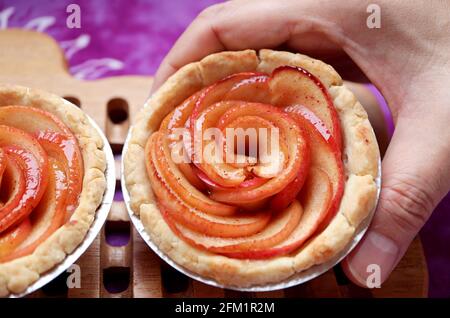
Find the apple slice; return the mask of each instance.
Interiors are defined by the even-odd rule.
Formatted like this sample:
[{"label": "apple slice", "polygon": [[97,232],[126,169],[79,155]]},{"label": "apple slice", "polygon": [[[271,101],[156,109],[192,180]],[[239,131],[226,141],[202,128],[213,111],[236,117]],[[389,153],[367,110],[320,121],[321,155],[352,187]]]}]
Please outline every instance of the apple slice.
[{"label": "apple slice", "polygon": [[249,259],[264,259],[287,254],[301,247],[316,231],[320,225],[327,216],[332,199],[332,190],[331,183],[327,175],[323,170],[315,168],[311,168],[301,194],[300,200],[303,206],[303,215],[295,229],[292,231],[287,239],[271,248],[265,249],[254,249],[237,253],[227,253],[226,256],[234,258]]},{"label": "apple slice", "polygon": [[[202,92],[200,91],[186,99],[182,104],[177,107],[162,120],[159,131],[165,132],[171,140],[170,148],[171,148],[180,143],[183,148],[183,140],[178,140],[173,134],[175,129],[181,128],[185,128],[197,100]],[[177,164],[179,169],[189,182],[199,190],[206,190],[205,184],[201,181],[193,170],[189,162],[182,162]],[[189,125],[186,127],[190,127]]]},{"label": "apple slice", "polygon": [[13,158],[9,156],[5,152],[5,166],[2,178],[2,181],[0,189],[0,200],[2,203],[0,207],[0,217],[3,215],[7,215],[16,208],[19,204],[25,192],[25,177],[20,166]]},{"label": "apple slice", "polygon": [[66,167],[55,159],[50,157],[49,160],[49,182],[45,193],[38,205],[30,216],[28,221],[31,225],[31,229],[23,241],[10,253],[0,258],[0,261],[8,261],[31,254],[44,241],[59,228],[63,225],[66,214],[66,201],[68,193],[68,180],[66,176]]},{"label": "apple slice", "polygon": [[236,238],[225,238],[206,236],[202,233],[194,231],[177,223],[172,220],[169,213],[163,211],[166,221],[174,232],[188,243],[200,248],[217,253],[225,253],[244,252],[250,250],[256,250],[267,249],[287,239],[292,232],[297,226],[302,216],[302,208],[298,201],[294,201],[290,207],[274,215],[267,227],[260,232],[251,236]]},{"label": "apple slice", "polygon": [[192,112],[195,106],[197,101],[203,92],[205,90],[202,90],[192,95],[165,117],[161,123],[159,131],[167,131],[169,134],[172,133],[175,128],[180,128],[184,127]]},{"label": "apple slice", "polygon": [[314,112],[326,126],[335,140],[339,151],[342,145],[340,124],[338,115],[336,110],[326,88],[317,77],[305,70],[299,67],[283,66],[274,70],[269,85],[272,98],[272,104],[277,106],[284,107],[294,105],[301,105],[305,106]]},{"label": "apple slice", "polygon": [[51,131],[42,131],[37,135],[37,139],[48,155],[58,161],[59,165],[63,167],[68,180],[68,191],[66,204],[68,217],[73,213],[78,203],[79,196],[82,189],[83,169],[83,161],[80,149],[79,149],[78,145],[74,139],[64,134]]},{"label": "apple slice", "polygon": [[35,134],[39,132],[49,130],[63,133],[67,135],[73,135],[62,121],[54,115],[46,111],[33,107],[12,105],[14,106],[8,106],[0,107],[0,125],[4,125],[14,127],[25,131],[31,134]]},{"label": "apple slice", "polygon": [[17,225],[0,234],[0,263],[6,262],[8,260],[7,258],[28,236],[31,231],[32,227],[29,219],[27,218]]},{"label": "apple slice", "polygon": [[23,130],[8,126],[0,125],[0,147],[12,146],[18,149],[22,149],[26,152],[31,154],[35,158],[37,162],[37,166],[45,170],[47,170],[41,167],[47,167],[48,159],[45,151],[40,145],[34,136],[31,135]]},{"label": "apple slice", "polygon": [[[281,191],[273,196],[273,197],[270,201],[270,207],[272,211],[281,211],[288,207],[295,199],[302,188],[309,172],[308,170],[304,169],[300,169],[298,174],[294,180],[290,183]],[[309,153],[305,158],[309,166]]]},{"label": "apple slice", "polygon": [[268,209],[268,205],[267,204],[269,201],[268,197],[264,199],[262,199],[251,202],[243,203],[238,204],[242,211],[255,211],[261,210]]},{"label": "apple slice", "polygon": [[[293,105],[291,106],[287,106],[284,110],[298,120],[300,124],[308,133],[313,143],[317,142],[322,145],[317,149],[313,150],[315,153],[315,163],[317,163],[324,154],[326,152],[333,153],[337,160],[336,165],[330,165],[334,167],[338,165],[338,170],[342,170],[342,167],[340,163],[340,152],[333,136],[323,122],[317,117],[315,113],[306,107],[301,105]],[[288,186],[281,192],[275,195],[271,202],[271,208],[276,211],[284,208],[295,198],[301,189],[307,173],[301,170],[298,177]],[[328,143],[330,149],[323,151],[318,150],[323,148],[323,142],[318,135],[317,132],[321,135],[324,140]],[[339,197],[339,192],[335,200],[336,202]],[[340,191],[338,188],[336,192]]]},{"label": "apple slice", "polygon": [[28,216],[40,200],[45,191],[48,180],[48,159],[47,155],[36,139],[22,130],[7,126],[0,125],[0,145],[10,158],[17,162],[25,178],[25,190],[23,196],[18,204],[14,208],[9,210],[4,207],[0,209],[0,233],[4,231],[10,226],[21,220]]},{"label": "apple slice", "polygon": [[146,145],[145,152],[147,173],[154,192],[160,203],[169,211],[171,216],[178,222],[188,227],[206,233],[204,234],[225,237],[237,237],[255,234],[264,228],[269,221],[271,215],[270,211],[266,211],[249,215],[241,214],[234,216],[219,216],[199,211],[195,206],[191,206],[182,201],[169,186],[167,182],[162,175],[163,171],[156,169],[155,163],[157,162],[156,151],[156,138],[158,138],[158,133],[154,133],[149,139]]},{"label": "apple slice", "polygon": [[23,176],[25,188],[18,203],[10,209],[7,209],[7,203],[0,211],[0,233],[29,215],[39,202],[47,186],[48,180],[48,167],[46,162],[45,166],[41,166],[34,156],[30,153],[20,148],[9,146],[3,148],[11,158],[12,160],[16,161]]},{"label": "apple slice", "polygon": [[231,204],[252,202],[256,200],[267,198],[283,190],[288,184],[294,180],[299,173],[300,169],[308,169],[308,162],[307,158],[309,151],[307,139],[297,122],[279,108],[268,105],[255,103],[244,103],[236,107],[231,108],[222,115],[218,125],[219,128],[227,127],[229,122],[233,122],[236,118],[249,115],[260,117],[270,121],[280,129],[280,136],[286,139],[284,142],[288,147],[288,160],[285,167],[281,173],[259,187],[250,189],[234,189],[230,191],[224,191],[216,190],[212,192],[211,198],[217,201]]},{"label": "apple slice", "polygon": [[320,168],[327,173],[331,181],[333,192],[333,196],[332,203],[328,212],[328,217],[325,218],[323,226],[326,226],[337,211],[343,194],[344,186],[344,171],[340,151],[333,136],[324,136],[317,127],[323,127],[322,123],[316,120],[310,121],[315,118],[308,114],[305,115],[304,107],[299,105],[285,107],[285,111],[299,122],[299,125],[303,127],[308,134],[311,144],[315,146],[311,150],[311,166]]},{"label": "apple slice", "polygon": [[0,201],[2,201],[2,204],[0,208],[0,216],[6,216],[16,209],[20,202],[25,192],[25,176],[21,168],[17,162],[13,158],[9,156],[5,152],[5,166],[0,189]]},{"label": "apple slice", "polygon": [[236,73],[222,79],[203,90],[196,103],[192,111],[190,119],[191,125],[191,129],[193,129],[197,118],[201,112],[210,106],[218,102],[229,100],[240,100],[264,103],[270,101],[269,89],[268,88],[269,77],[262,73],[245,72],[241,73]]},{"label": "apple slice", "polygon": [[[247,78],[243,78],[243,79],[233,84],[226,94],[223,96],[222,100],[240,100],[249,102],[268,103],[270,100],[269,88],[268,85],[270,78],[267,74],[255,72],[256,73],[238,73],[234,75],[230,75],[229,78],[237,78],[240,74],[244,76],[247,74],[253,75]],[[210,92],[209,94],[214,94],[214,92]],[[226,82],[227,78],[222,81]],[[220,86],[220,82],[219,84],[216,86]]]},{"label": "apple slice", "polygon": [[236,207],[231,206],[216,202],[212,200],[194,187],[189,182],[180,171],[177,166],[171,159],[170,150],[167,143],[167,139],[165,134],[161,132],[154,133],[154,138],[150,138],[149,143],[154,141],[154,145],[148,145],[148,151],[152,152],[151,157],[155,159],[153,163],[156,169],[167,184],[167,185],[182,201],[191,206],[195,206],[199,210],[206,213],[225,216],[234,214],[237,210]]}]

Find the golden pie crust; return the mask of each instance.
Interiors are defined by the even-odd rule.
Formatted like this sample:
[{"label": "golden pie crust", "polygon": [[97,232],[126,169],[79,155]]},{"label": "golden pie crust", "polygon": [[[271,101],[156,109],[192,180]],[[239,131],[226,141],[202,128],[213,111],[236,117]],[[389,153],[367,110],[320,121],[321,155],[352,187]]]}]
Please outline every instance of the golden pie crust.
[{"label": "golden pie crust", "polygon": [[106,186],[105,170],[106,166],[106,157],[103,151],[103,141],[95,129],[89,122],[84,112],[75,107],[63,98],[41,91],[13,85],[0,85],[0,106],[19,105],[40,108],[55,115],[64,122],[77,138],[82,154],[84,166],[83,186],[78,205],[69,221],[61,227],[46,240],[30,255],[0,264],[0,296],[6,296],[11,293],[21,293],[44,273],[63,261],[84,239],[94,219],[97,208],[101,203]]},{"label": "golden pie crust", "polygon": [[[130,196],[130,206],[134,213],[139,216],[146,230],[158,248],[179,265],[206,278],[214,279],[221,284],[229,286],[246,287],[279,282],[298,272],[305,270],[316,264],[324,263],[338,254],[352,239],[356,229],[372,210],[376,202],[377,190],[375,181],[380,156],[376,138],[365,111],[353,94],[344,86],[341,78],[331,66],[305,55],[264,49],[257,52],[250,50],[212,54],[197,62],[184,66],[168,79],[150,98],[141,110],[133,127],[124,159],[124,170],[126,187]],[[293,254],[265,260],[244,260],[229,258],[196,248],[188,244],[173,233],[163,218],[157,206],[146,171],[144,151],[145,144],[150,135],[157,130],[163,118],[189,96],[203,88],[229,75],[240,72],[256,71],[271,74],[274,69],[284,65],[302,67],[320,79],[327,88],[337,110],[341,123],[343,139],[343,159],[346,178],[342,200],[338,212],[324,231],[313,238]]]}]

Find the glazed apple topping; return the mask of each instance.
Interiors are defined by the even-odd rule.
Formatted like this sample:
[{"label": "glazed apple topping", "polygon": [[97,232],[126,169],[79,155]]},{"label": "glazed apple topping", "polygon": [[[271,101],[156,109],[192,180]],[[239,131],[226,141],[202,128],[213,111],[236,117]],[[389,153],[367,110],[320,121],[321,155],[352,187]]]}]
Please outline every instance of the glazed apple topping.
[{"label": "glazed apple topping", "polygon": [[36,248],[67,221],[77,206],[82,187],[83,167],[81,152],[76,138],[64,123],[51,113],[36,108],[24,106],[5,106],[0,108],[0,263],[8,261],[31,254]]},{"label": "glazed apple topping", "polygon": [[265,259],[288,254],[296,251],[315,235],[326,227],[338,210],[343,192],[344,174],[341,152],[341,129],[338,115],[326,88],[314,75],[299,67],[281,66],[270,75],[250,72],[233,74],[205,88],[189,97],[164,118],[159,130],[150,136],[145,146],[145,159],[147,172],[163,218],[175,234],[194,247],[230,257],[244,259]]}]

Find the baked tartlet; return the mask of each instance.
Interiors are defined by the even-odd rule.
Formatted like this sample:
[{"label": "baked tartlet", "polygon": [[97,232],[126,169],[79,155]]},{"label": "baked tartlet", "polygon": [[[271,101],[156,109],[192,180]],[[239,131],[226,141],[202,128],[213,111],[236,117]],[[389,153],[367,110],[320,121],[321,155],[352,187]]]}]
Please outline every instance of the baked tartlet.
[{"label": "baked tartlet", "polygon": [[[174,262],[192,272],[225,286],[246,287],[280,282],[315,265],[330,261],[351,241],[357,228],[373,209],[376,202],[379,152],[373,131],[363,107],[343,84],[341,78],[330,65],[304,55],[270,50],[215,53],[197,62],[184,66],[168,79],[150,98],[140,112],[130,134],[124,159],[125,186],[130,198],[129,206],[140,219],[154,244]],[[195,138],[214,128],[224,134],[230,129],[265,128],[268,132],[277,131],[278,148],[272,148],[272,138],[258,148],[278,149],[265,159],[262,153],[250,156],[248,149],[241,151],[223,146],[223,154],[242,161],[215,161],[217,152],[206,153],[205,149],[221,138]]]},{"label": "baked tartlet", "polygon": [[21,293],[44,273],[63,261],[83,240],[94,219],[97,208],[101,203],[106,186],[105,172],[106,158],[103,149],[103,141],[84,113],[79,109],[62,98],[42,91],[11,85],[0,85],[0,217],[0,296]]}]

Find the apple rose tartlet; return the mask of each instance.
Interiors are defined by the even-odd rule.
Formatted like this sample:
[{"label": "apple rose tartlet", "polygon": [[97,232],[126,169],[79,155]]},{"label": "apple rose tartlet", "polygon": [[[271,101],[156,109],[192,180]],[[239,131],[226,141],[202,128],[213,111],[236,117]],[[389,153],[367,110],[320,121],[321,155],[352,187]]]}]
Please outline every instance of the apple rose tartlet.
[{"label": "apple rose tartlet", "polygon": [[59,97],[39,91],[17,86],[4,86],[0,87],[0,278],[0,296],[22,292],[45,272],[58,264],[81,243],[95,216],[95,211],[101,202],[105,188],[105,178],[104,173],[106,160],[102,148],[102,140],[80,109]]},{"label": "apple rose tartlet", "polygon": [[124,159],[125,186],[130,198],[129,206],[142,222],[153,243],[174,262],[189,271],[228,287],[244,287],[277,283],[313,266],[329,261],[345,248],[352,239],[358,227],[373,209],[376,202],[379,153],[375,137],[364,110],[331,66],[304,55],[268,50],[248,51],[224,52],[211,55],[198,62],[186,65],[169,78],[147,102],[131,131]]}]

